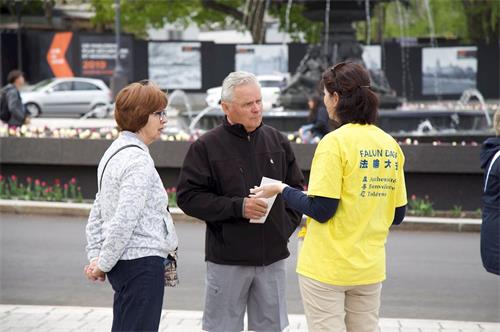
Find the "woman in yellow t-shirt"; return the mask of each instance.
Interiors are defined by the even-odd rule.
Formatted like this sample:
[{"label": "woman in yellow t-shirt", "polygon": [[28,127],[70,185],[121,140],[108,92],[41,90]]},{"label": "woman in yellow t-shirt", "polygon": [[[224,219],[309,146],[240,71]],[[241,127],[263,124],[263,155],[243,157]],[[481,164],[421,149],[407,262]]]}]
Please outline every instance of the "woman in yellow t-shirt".
[{"label": "woman in yellow t-shirt", "polygon": [[297,272],[309,331],[344,331],[367,332],[378,331],[378,320],[382,282],[386,278],[385,245],[390,225],[401,223],[404,217],[407,201],[403,168],[404,157],[399,145],[392,137],[374,125],[377,117],[378,99],[371,89],[369,75],[362,66],[354,63],[340,63],[323,73],[324,101],[331,119],[336,120],[340,127],[327,135],[319,142],[313,158],[307,195],[284,184],[271,184],[250,190],[256,197],[269,197],[281,193],[288,206],[307,215],[307,233],[298,257]]}]

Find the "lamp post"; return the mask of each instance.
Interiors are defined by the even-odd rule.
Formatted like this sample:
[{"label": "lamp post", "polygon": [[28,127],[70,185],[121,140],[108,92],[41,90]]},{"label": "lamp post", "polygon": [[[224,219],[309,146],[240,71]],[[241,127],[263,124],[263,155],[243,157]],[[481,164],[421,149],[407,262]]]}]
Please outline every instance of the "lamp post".
[{"label": "lamp post", "polygon": [[22,0],[16,0],[14,4],[15,14],[16,12],[17,30],[17,54],[18,64],[17,69],[22,71],[23,67],[22,60],[22,48],[21,27],[21,17],[22,9],[23,5]]},{"label": "lamp post", "polygon": [[112,78],[110,83],[113,99],[115,99],[117,94],[122,88],[126,86],[127,82],[127,78],[121,65],[120,56],[120,32],[121,28],[120,21],[120,0],[115,0],[115,37],[116,45],[115,66]]}]

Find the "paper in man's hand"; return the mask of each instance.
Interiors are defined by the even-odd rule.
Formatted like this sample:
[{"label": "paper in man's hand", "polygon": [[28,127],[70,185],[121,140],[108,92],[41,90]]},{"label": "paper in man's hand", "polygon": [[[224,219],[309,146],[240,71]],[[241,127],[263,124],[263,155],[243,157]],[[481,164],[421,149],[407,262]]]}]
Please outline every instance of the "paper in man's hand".
[{"label": "paper in man's hand", "polygon": [[[268,205],[267,210],[265,216],[259,219],[250,219],[249,223],[264,223],[273,205],[277,195],[272,196],[272,197],[265,199]],[[260,186],[268,184],[277,183],[282,183],[281,181],[270,178],[264,177],[263,176],[261,181]]]}]

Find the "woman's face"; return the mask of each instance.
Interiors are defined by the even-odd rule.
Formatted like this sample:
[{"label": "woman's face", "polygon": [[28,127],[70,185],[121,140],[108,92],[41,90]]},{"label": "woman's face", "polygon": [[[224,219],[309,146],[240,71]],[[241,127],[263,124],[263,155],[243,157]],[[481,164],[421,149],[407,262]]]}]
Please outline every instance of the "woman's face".
[{"label": "woman's face", "polygon": [[143,137],[145,145],[148,145],[160,138],[162,130],[163,130],[167,122],[166,114],[164,110],[160,110],[162,111],[157,111],[149,115],[148,121],[145,126],[141,128],[137,133]]},{"label": "woman's face", "polygon": [[325,87],[324,92],[324,103],[326,107],[329,117],[332,120],[337,120],[336,117],[335,111],[339,101],[339,96],[336,91],[332,94],[331,95]]},{"label": "woman's face", "polygon": [[309,99],[308,102],[308,107],[311,111],[312,110],[315,108],[315,101],[313,99]]}]

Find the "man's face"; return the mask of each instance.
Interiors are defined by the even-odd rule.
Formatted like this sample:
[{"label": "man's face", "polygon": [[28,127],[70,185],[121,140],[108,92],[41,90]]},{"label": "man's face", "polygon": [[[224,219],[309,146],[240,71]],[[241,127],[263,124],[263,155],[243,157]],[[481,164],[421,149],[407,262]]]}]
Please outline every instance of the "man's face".
[{"label": "man's face", "polygon": [[24,76],[21,76],[17,78],[14,82],[14,84],[18,89],[22,87],[23,85],[24,87],[25,81]]},{"label": "man's face", "polygon": [[233,91],[233,101],[226,101],[221,103],[225,114],[226,114],[230,123],[235,124],[240,124],[244,126],[247,132],[251,132],[258,128],[262,121],[262,113],[263,109],[262,104],[262,98],[260,88],[257,84],[251,83],[240,85],[235,87]]}]

